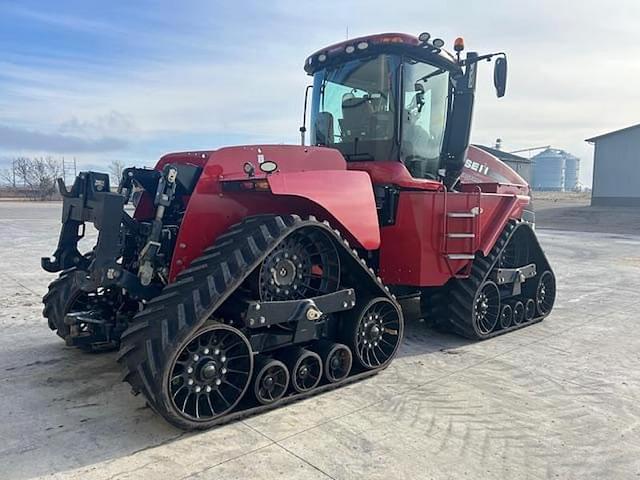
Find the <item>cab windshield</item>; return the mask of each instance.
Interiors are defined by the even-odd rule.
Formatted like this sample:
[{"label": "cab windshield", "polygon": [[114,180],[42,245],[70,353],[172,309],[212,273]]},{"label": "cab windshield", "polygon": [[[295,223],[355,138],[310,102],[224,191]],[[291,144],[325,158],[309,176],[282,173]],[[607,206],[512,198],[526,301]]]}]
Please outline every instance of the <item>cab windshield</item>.
[{"label": "cab windshield", "polygon": [[437,178],[447,116],[449,93],[449,72],[435,66],[394,55],[383,55],[357,59],[315,73],[311,119],[311,143],[338,149],[348,161],[398,160],[403,161],[414,178]]}]

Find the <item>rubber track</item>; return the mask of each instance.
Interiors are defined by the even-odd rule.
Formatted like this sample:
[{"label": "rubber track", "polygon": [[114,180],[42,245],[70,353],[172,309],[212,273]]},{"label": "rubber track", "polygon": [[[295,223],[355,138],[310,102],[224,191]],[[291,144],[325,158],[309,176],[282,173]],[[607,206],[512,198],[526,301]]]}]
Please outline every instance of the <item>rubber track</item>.
[{"label": "rubber track", "polygon": [[75,282],[73,277],[76,269],[72,268],[61,272],[59,276],[49,284],[47,293],[43,296],[42,301],[44,305],[43,315],[48,321],[48,325],[51,330],[55,330],[57,335],[65,341],[70,332],[69,326],[64,323],[64,319],[66,314],[66,305],[69,299],[74,293]]},{"label": "rubber track", "polygon": [[327,222],[319,222],[314,217],[304,220],[295,215],[267,216],[250,217],[233,226],[186,269],[177,276],[176,281],[166,286],[161,294],[149,302],[143,311],[137,314],[121,338],[121,348],[117,359],[122,368],[122,379],[130,384],[135,394],[142,393],[152,407],[168,421],[181,428],[206,428],[238,418],[265,411],[327,389],[376,373],[380,369],[368,371],[337,383],[324,386],[305,394],[294,394],[272,404],[229,413],[200,427],[173,414],[171,408],[159,394],[167,387],[163,383],[163,373],[170,359],[182,342],[202,326],[283,239],[302,228],[311,227],[321,229],[336,241],[343,262],[350,259],[349,271],[353,274],[357,270],[359,291],[367,290],[370,295],[388,297],[401,310],[395,299],[375,274],[341,236],[339,231],[331,229]]},{"label": "rubber track", "polygon": [[[476,257],[472,265],[470,278],[452,280],[449,290],[449,313],[447,322],[453,331],[469,339],[486,339],[507,333],[514,330],[520,329],[541,321],[548,315],[536,317],[529,321],[503,329],[496,330],[486,335],[478,335],[470,322],[472,317],[471,310],[477,290],[488,277],[498,261],[502,252],[519,228],[531,228],[527,222],[510,221],[507,225],[491,251],[486,257]],[[552,271],[539,245],[536,240],[534,247],[539,249],[539,254],[546,265],[546,269]],[[542,273],[543,269],[540,269],[537,276]],[[533,239],[535,235],[532,231]]]}]

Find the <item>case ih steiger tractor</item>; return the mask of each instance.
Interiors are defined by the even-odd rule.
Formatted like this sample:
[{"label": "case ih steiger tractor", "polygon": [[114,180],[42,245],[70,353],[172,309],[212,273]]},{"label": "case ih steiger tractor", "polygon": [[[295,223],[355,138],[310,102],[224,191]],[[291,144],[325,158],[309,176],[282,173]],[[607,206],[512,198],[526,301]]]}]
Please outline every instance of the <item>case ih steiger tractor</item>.
[{"label": "case ih steiger tractor", "polygon": [[[408,306],[421,305],[421,315],[438,326],[472,339],[484,339],[532,324],[548,315],[555,299],[555,278],[533,232],[528,186],[513,170],[469,143],[478,62],[495,58],[494,81],[499,97],[506,86],[506,55],[468,53],[461,59],[462,39],[456,40],[454,56],[444,51],[441,39],[430,41],[429,35],[381,34],[342,42],[316,52],[305,61],[305,71],[313,77],[309,147],[302,126],[302,146],[242,146],[163,156],[154,169],[126,168],[116,192],[112,192],[107,173],[82,172],[69,190],[59,181],[64,200],[59,244],[52,258],[43,258],[43,269],[60,273],[43,299],[48,324],[67,344],[90,350],[118,348],[124,378],[160,416],[182,429],[199,429],[270,408],[374,374],[389,365],[401,343]],[[77,249],[87,221],[99,230],[95,248],[83,254]],[[135,211],[124,208],[135,197]]]}]

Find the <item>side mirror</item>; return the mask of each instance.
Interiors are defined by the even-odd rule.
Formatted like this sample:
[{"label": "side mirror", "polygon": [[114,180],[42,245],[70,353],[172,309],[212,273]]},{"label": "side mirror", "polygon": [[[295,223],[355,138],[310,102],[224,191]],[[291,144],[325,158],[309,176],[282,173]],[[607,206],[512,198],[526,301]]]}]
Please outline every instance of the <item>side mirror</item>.
[{"label": "side mirror", "polygon": [[507,62],[506,57],[501,56],[495,60],[494,69],[494,85],[496,90],[496,94],[499,99],[505,95],[507,78]]}]

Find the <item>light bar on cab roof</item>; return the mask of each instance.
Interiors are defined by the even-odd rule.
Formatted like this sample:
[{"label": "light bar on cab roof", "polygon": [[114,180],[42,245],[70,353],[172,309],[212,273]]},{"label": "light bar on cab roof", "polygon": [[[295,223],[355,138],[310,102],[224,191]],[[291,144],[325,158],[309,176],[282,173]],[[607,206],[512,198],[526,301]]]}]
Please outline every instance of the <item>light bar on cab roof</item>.
[{"label": "light bar on cab roof", "polygon": [[[305,66],[305,71],[310,72],[316,69],[318,64],[322,64],[337,56],[346,54],[351,55],[357,52],[362,52],[376,46],[395,45],[403,45],[421,47],[425,47],[430,37],[429,33],[423,32],[417,37],[411,35],[398,33],[386,33],[357,38],[338,43],[316,52],[307,59]],[[440,39],[436,39],[431,46],[436,49],[440,49],[445,43]]]}]

